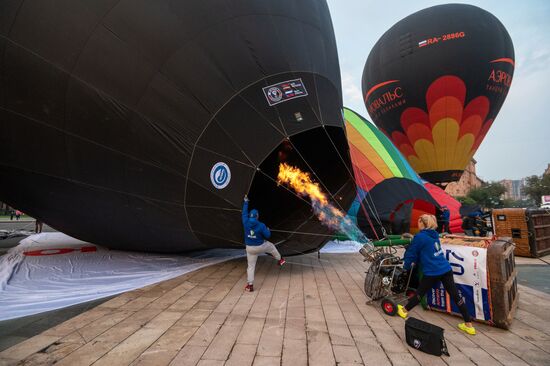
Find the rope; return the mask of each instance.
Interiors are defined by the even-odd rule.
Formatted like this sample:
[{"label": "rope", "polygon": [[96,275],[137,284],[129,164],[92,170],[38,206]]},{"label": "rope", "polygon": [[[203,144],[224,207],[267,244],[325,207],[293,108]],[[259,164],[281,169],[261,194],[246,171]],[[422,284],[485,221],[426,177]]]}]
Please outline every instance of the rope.
[{"label": "rope", "polygon": [[330,237],[334,237],[334,235],[325,234],[313,233],[304,232],[296,231],[282,230],[274,229],[270,229],[271,233],[272,232],[289,233],[292,234],[309,235],[313,236]]}]

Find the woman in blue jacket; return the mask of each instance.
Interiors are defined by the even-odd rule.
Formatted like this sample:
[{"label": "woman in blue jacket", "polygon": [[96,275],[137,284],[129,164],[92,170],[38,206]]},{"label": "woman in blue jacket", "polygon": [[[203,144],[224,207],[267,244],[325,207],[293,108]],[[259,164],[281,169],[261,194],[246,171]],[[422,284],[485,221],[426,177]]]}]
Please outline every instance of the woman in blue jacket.
[{"label": "woman in blue jacket", "polygon": [[446,291],[457,305],[464,319],[464,323],[457,324],[459,329],[471,335],[476,334],[475,329],[472,325],[470,316],[467,309],[464,298],[459,295],[453,276],[453,272],[449,263],[446,259],[440,243],[439,236],[437,232],[437,222],[434,215],[425,214],[419,217],[418,225],[420,232],[413,239],[405,253],[404,260],[404,269],[409,270],[413,264],[422,266],[423,276],[420,282],[415,296],[409,298],[408,302],[404,307],[398,304],[398,313],[402,318],[406,318],[409,310],[415,307],[420,301],[423,296],[439,281],[441,281]]}]

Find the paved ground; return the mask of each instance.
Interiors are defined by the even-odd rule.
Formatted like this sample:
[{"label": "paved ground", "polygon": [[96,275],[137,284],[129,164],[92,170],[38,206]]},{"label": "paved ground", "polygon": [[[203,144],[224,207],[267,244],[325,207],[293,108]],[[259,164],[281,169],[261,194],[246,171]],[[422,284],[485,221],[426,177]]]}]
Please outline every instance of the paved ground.
[{"label": "paved ground", "polygon": [[158,284],[123,294],[0,353],[0,364],[110,365],[293,365],[348,365],[352,364],[379,365],[500,365],[542,365],[550,363],[550,313],[539,311],[550,306],[550,296],[524,287],[520,288],[520,305],[511,331],[506,331],[479,324],[477,336],[468,336],[455,329],[458,318],[415,308],[413,315],[444,327],[451,357],[436,357],[427,355],[410,348],[403,342],[404,324],[400,318],[384,316],[377,306],[364,304],[366,299],[362,289],[365,266],[357,254],[322,255],[320,262],[312,255],[291,258],[288,265],[280,270],[270,258],[262,257],[259,262],[255,293],[244,293],[246,260],[240,259],[216,265]]},{"label": "paved ground", "polygon": [[61,309],[24,317],[10,320],[0,321],[0,352],[12,346],[41,333],[63,322],[91,309],[100,304],[110,299],[105,298],[68,307]]},{"label": "paved ground", "polygon": [[516,267],[518,270],[518,283],[548,294],[550,294],[550,255],[539,258],[532,258],[516,257]]},{"label": "paved ground", "polygon": [[535,289],[546,293],[550,295],[550,265],[517,265],[518,273],[518,283]]}]

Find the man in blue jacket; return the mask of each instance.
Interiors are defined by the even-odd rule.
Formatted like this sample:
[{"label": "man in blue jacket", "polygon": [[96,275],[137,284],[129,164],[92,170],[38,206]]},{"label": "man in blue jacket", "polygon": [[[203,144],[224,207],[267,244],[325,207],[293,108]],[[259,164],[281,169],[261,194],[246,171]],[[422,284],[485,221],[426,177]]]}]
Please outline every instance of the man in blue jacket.
[{"label": "man in blue jacket", "polygon": [[277,260],[279,265],[282,266],[285,262],[276,248],[274,244],[266,240],[270,238],[271,233],[265,224],[259,221],[259,213],[256,209],[248,210],[249,199],[245,195],[242,212],[242,218],[246,248],[248,266],[247,271],[247,286],[245,287],[245,291],[253,292],[254,273],[258,255],[266,253],[270,254]]},{"label": "man in blue jacket", "polygon": [[443,206],[442,209],[441,217],[441,221],[442,225],[441,232],[445,232],[451,234],[450,225],[450,212],[447,206]]},{"label": "man in blue jacket", "polygon": [[472,325],[470,316],[464,299],[459,293],[455,283],[452,269],[446,258],[439,239],[437,231],[437,222],[435,216],[426,214],[420,216],[418,223],[418,227],[420,231],[413,239],[406,251],[404,257],[404,269],[410,270],[413,264],[422,266],[423,276],[417,288],[415,296],[410,297],[405,306],[398,305],[398,313],[402,318],[406,318],[410,310],[418,304],[423,296],[437,283],[441,281],[446,291],[458,307],[464,319],[464,323],[458,324],[458,328],[468,334],[473,335],[476,333],[475,329]]}]

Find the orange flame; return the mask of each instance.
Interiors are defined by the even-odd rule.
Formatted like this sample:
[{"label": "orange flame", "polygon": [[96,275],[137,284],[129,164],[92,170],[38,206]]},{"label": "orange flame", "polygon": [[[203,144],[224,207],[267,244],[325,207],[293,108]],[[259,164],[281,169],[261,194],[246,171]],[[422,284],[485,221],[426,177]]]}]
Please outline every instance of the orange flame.
[{"label": "orange flame", "polygon": [[326,195],[319,186],[319,184],[313,181],[309,173],[303,172],[298,168],[291,166],[286,163],[280,163],[277,181],[280,184],[285,184],[291,188],[302,197],[306,197],[310,199],[313,208],[319,220],[324,224],[330,228],[336,230],[340,227],[345,216],[340,210],[330,204]]},{"label": "orange flame", "polygon": [[325,225],[331,229],[342,233],[346,235],[352,240],[362,243],[368,243],[368,240],[353,221],[340,210],[332,205],[317,183],[313,181],[309,173],[303,172],[298,168],[291,166],[286,163],[281,163],[279,167],[279,172],[277,178],[278,184],[284,184],[290,187],[300,196],[309,198],[313,209],[319,220]]},{"label": "orange flame", "polygon": [[296,192],[300,195],[309,197],[312,201],[312,203],[316,201],[323,206],[329,203],[325,194],[321,190],[318,184],[313,181],[310,176],[309,173],[303,172],[298,168],[291,166],[286,163],[281,163],[279,167],[279,172],[277,178],[277,182],[280,184],[285,184],[292,188]]}]

